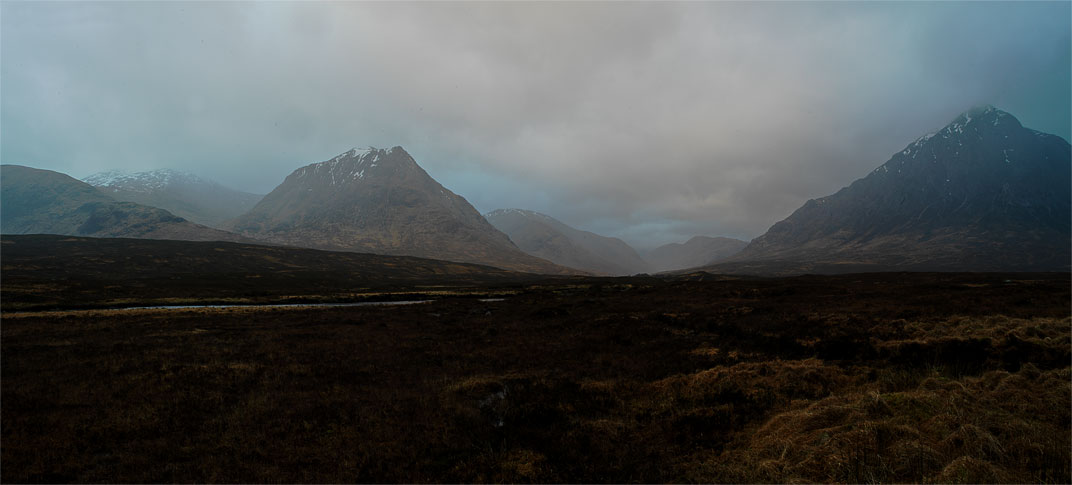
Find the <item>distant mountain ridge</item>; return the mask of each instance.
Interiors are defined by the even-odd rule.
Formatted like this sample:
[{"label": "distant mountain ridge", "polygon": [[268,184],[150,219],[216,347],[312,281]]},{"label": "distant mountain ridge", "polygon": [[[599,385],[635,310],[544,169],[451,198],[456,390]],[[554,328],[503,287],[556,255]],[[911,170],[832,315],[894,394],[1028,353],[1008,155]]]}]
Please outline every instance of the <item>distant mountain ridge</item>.
[{"label": "distant mountain ridge", "polygon": [[225,241],[250,242],[246,238],[190,222],[165,210],[130,202],[117,201],[90,185],[58,172],[15,165],[1,165],[0,170],[0,234],[51,234],[102,237],[121,237],[202,241]]},{"label": "distant mountain ridge", "polygon": [[1011,271],[1070,270],[1072,169],[1069,143],[1062,138],[1023,127],[1015,117],[990,105],[967,110],[940,131],[920,137],[871,173],[830,196],[813,199],[753,241],[727,264],[713,266],[711,270],[775,270],[780,265],[802,271],[816,268],[836,272],[839,265],[845,268],[876,268],[924,270]]},{"label": "distant mountain ridge", "polygon": [[694,236],[684,243],[672,243],[661,246],[647,252],[643,255],[656,272],[693,268],[717,262],[735,255],[746,246],[748,242],[732,238],[720,237]]},{"label": "distant mountain ridge", "polygon": [[252,209],[264,196],[231,189],[213,181],[202,178],[190,173],[167,169],[131,173],[115,170],[97,173],[82,179],[115,199],[165,209],[190,221],[213,227],[221,227],[225,222]]},{"label": "distant mountain ridge", "polygon": [[650,265],[631,247],[620,239],[603,236],[571,227],[549,216],[537,212],[519,209],[500,209],[485,214],[485,218],[495,227],[509,236],[518,247],[527,253],[553,262],[560,265],[605,275],[629,275],[650,271]]},{"label": "distant mountain ridge", "polygon": [[452,261],[484,264],[512,270],[541,273],[567,273],[571,271],[547,261],[526,254],[516,247],[507,236],[493,227],[462,197],[445,188],[429,176],[401,146],[388,149],[352,149],[326,161],[307,165],[296,170],[252,209],[227,225],[238,233],[249,237],[282,244],[314,248],[415,256]]}]

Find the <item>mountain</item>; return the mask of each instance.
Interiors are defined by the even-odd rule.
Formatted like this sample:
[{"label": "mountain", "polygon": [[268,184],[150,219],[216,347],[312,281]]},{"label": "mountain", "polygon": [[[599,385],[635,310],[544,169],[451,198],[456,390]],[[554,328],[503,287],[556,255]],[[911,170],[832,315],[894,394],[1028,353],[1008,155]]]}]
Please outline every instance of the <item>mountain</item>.
[{"label": "mountain", "polygon": [[105,237],[119,237],[205,241],[249,241],[237,235],[192,223],[165,210],[129,202],[116,201],[90,185],[58,172],[5,164],[0,167],[0,234],[51,234]]},{"label": "mountain", "polygon": [[389,149],[353,149],[329,160],[297,169],[247,213],[233,220],[230,226],[237,233],[261,240],[310,248],[412,256],[489,265],[513,270],[541,273],[565,273],[569,270],[524,253],[489,223],[463,198],[446,189],[428,175],[404,149],[397,147]]},{"label": "mountain", "polygon": [[486,214],[485,218],[495,227],[506,234],[522,250],[531,255],[548,260],[560,265],[604,275],[629,275],[649,271],[649,266],[634,249],[620,239],[602,236],[573,228],[549,216],[536,212],[518,209],[501,209]]},{"label": "mountain", "polygon": [[714,266],[714,271],[779,272],[779,264],[789,271],[836,272],[867,269],[1001,271],[1070,270],[1072,175],[1069,143],[1060,137],[1025,128],[1013,115],[987,105],[964,112],[940,131],[919,138],[874,171],[832,195],[810,201],[749,244],[742,252],[732,258],[733,264]]},{"label": "mountain", "polygon": [[656,248],[646,253],[645,258],[653,267],[655,271],[666,271],[698,267],[716,262],[732,256],[742,250],[749,243],[737,239],[722,237],[695,236],[683,244],[679,243],[671,243]]},{"label": "mountain", "polygon": [[127,173],[116,170],[94,174],[82,180],[96,187],[102,192],[118,200],[162,208],[193,222],[213,227],[220,227],[223,223],[252,209],[263,196],[234,190],[192,174],[168,169],[162,169],[147,172]]}]

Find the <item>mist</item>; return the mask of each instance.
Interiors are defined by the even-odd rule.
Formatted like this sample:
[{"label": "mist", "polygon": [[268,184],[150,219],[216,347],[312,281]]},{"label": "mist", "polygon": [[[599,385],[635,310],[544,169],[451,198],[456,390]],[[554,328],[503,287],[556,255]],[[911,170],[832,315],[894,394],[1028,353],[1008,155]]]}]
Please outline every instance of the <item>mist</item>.
[{"label": "mist", "polygon": [[754,238],[809,199],[827,195],[863,176],[919,136],[938,129],[973,105],[990,103],[1017,116],[1026,127],[1071,138],[1070,3],[803,3],[406,3],[132,2],[28,3],[0,2],[0,160],[63,172],[79,178],[107,169],[142,170],[167,167],[189,171],[241,190],[266,194],[297,167],[328,159],[355,146],[404,147],[435,178],[483,212],[512,207],[541,211],[579,228],[622,238],[641,249],[698,235]]}]

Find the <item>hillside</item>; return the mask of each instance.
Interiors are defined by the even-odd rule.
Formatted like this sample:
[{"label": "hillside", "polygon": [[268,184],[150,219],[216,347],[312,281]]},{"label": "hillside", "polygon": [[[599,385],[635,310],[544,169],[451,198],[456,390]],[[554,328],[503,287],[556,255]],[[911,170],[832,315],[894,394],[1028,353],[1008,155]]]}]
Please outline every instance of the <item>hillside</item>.
[{"label": "hillside", "polygon": [[223,223],[252,209],[264,196],[235,190],[186,172],[165,169],[144,172],[126,173],[114,170],[95,174],[82,180],[96,187],[103,193],[115,199],[164,209],[174,214],[196,223],[212,227],[221,227]]},{"label": "hillside", "polygon": [[500,209],[484,215],[491,224],[504,233],[522,250],[531,255],[545,259],[560,265],[603,275],[628,275],[650,271],[650,267],[633,248],[620,239],[603,236],[571,227],[549,216],[537,212],[518,209]]},{"label": "hillside", "polygon": [[58,172],[15,165],[1,165],[0,170],[0,234],[53,234],[100,237],[119,237],[208,241],[249,241],[238,235],[192,223],[165,210],[130,202],[116,201],[90,185]]},{"label": "hillside", "polygon": [[644,257],[649,261],[656,271],[667,271],[699,267],[733,256],[746,246],[747,242],[732,238],[720,237],[695,236],[684,243],[672,243],[661,246],[645,253]]},{"label": "hillside", "polygon": [[401,256],[389,256],[221,242],[164,241],[120,238],[92,238],[46,235],[4,235],[0,241],[0,258],[3,262],[3,284],[0,288],[4,309],[43,307],[122,306],[131,304],[230,301],[267,302],[299,297],[308,301],[352,299],[358,294],[394,289],[421,291],[451,287],[504,284],[536,280],[538,276],[483,266]]},{"label": "hillside", "polygon": [[987,105],[964,113],[938,132],[922,136],[865,177],[827,197],[810,200],[784,220],[776,224],[723,265],[715,265],[709,270],[786,273],[820,267],[825,272],[857,271],[861,269],[976,271],[1069,271],[1070,265],[1072,178],[1069,143],[1062,138],[1023,127],[1014,116]]}]

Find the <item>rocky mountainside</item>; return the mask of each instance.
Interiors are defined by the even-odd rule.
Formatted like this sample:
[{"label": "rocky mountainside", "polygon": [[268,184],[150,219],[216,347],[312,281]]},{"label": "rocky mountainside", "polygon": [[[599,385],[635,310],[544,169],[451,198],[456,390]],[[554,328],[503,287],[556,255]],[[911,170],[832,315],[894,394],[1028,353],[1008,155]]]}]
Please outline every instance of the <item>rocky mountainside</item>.
[{"label": "rocky mountainside", "polygon": [[622,240],[575,229],[549,216],[536,212],[518,209],[501,209],[486,214],[485,218],[495,227],[509,236],[518,247],[527,253],[561,265],[603,275],[629,275],[650,271],[650,266],[638,255],[636,251]]},{"label": "rocky mountainside", "polygon": [[672,243],[661,246],[647,252],[644,257],[652,266],[655,271],[667,271],[697,267],[714,263],[734,255],[743,249],[749,243],[737,239],[722,237],[695,236],[684,243]]},{"label": "rocky mountainside", "polygon": [[784,264],[802,271],[818,268],[825,272],[837,272],[839,266],[852,270],[881,269],[1000,271],[1070,270],[1072,183],[1069,143],[1060,137],[1025,128],[1013,115],[986,105],[965,112],[940,131],[919,138],[874,171],[832,195],[810,201],[749,244],[741,253],[731,258],[735,266],[714,266],[715,271],[731,269],[755,271]]},{"label": "rocky mountainside", "polygon": [[396,147],[389,149],[353,149],[329,160],[297,169],[247,213],[233,220],[229,227],[239,234],[271,242],[312,248],[416,256],[452,261],[476,263],[520,271],[543,273],[563,273],[569,270],[522,252],[506,236],[491,225],[463,198],[446,189],[428,175],[403,148]]},{"label": "rocky mountainside", "polygon": [[145,172],[129,173],[115,170],[94,174],[82,180],[96,187],[102,192],[116,199],[165,209],[174,214],[196,223],[219,228],[223,223],[252,209],[264,196],[235,190],[192,174],[168,169],[162,169]]},{"label": "rocky mountainside", "polygon": [[165,210],[130,202],[120,202],[102,193],[92,186],[61,173],[16,165],[1,165],[0,170],[0,232],[7,234],[50,234],[104,237],[120,237],[201,241],[250,241],[237,235],[192,223]]}]

